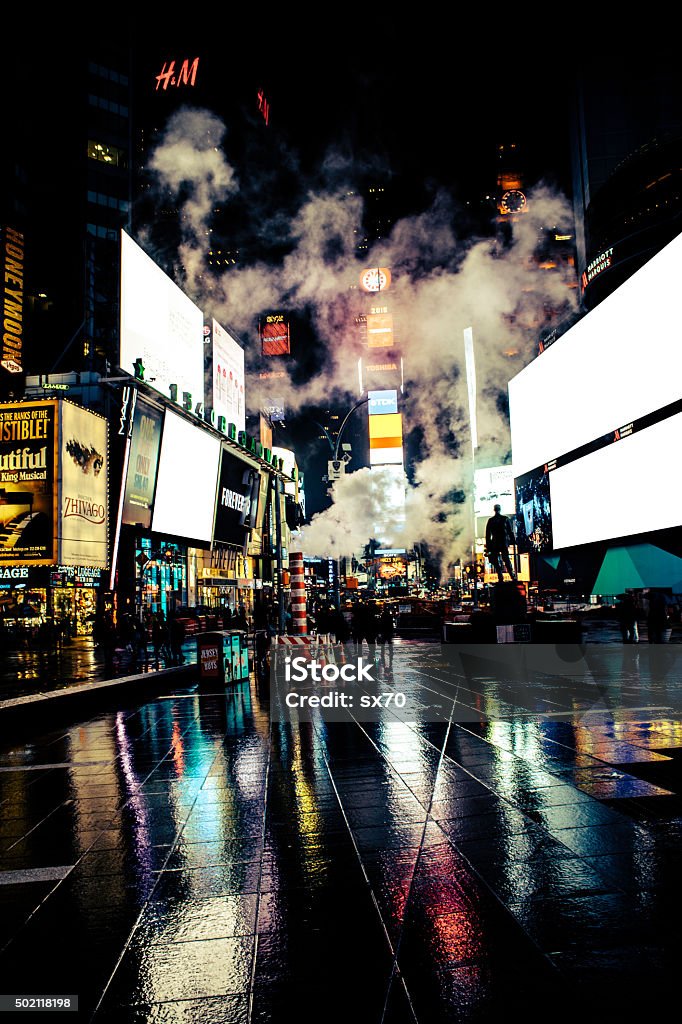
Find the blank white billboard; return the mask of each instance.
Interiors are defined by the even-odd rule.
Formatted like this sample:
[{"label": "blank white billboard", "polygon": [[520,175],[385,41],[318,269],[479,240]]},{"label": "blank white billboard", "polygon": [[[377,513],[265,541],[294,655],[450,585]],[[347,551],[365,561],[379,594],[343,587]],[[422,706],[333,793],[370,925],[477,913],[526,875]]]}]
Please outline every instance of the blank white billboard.
[{"label": "blank white billboard", "polygon": [[513,468],[515,477],[563,455],[623,425],[679,399],[682,376],[682,319],[679,314],[679,293],[682,276],[682,238],[681,234],[508,383]]},{"label": "blank white billboard", "polygon": [[245,357],[244,350],[216,320],[212,319],[213,372],[212,389],[212,403],[216,416],[224,416],[227,423],[234,423],[238,431],[245,430]]},{"label": "blank white billboard", "polygon": [[170,384],[177,385],[179,403],[186,392],[192,394],[193,406],[204,401],[204,372],[203,313],[142,249],[122,230],[121,235],[121,293],[119,366],[125,371],[134,374],[136,361],[139,357],[144,365],[144,380],[166,397],[170,397]]},{"label": "blank white billboard", "polygon": [[553,543],[555,549],[678,526],[682,523],[682,476],[677,469],[682,448],[682,414],[677,414],[553,471],[549,474]]},{"label": "blank white billboard", "polygon": [[155,531],[210,543],[212,534],[215,500],[221,445],[220,439],[173,412],[166,409],[151,528]]}]

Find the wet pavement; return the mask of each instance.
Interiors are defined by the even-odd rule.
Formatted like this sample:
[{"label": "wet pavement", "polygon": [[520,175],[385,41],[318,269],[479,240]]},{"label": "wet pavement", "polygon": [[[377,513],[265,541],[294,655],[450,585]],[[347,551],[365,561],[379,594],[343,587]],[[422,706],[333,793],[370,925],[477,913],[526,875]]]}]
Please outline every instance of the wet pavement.
[{"label": "wet pavement", "polygon": [[[364,1024],[566,1020],[629,1021],[665,1010],[676,992],[679,952],[682,716],[669,664],[663,689],[650,685],[626,705],[576,699],[576,692],[540,678],[529,700],[484,673],[457,679],[437,662],[437,645],[396,641],[392,670],[382,678],[429,711],[401,720],[387,709],[374,720],[284,722],[272,715],[268,679],[212,694],[192,681],[138,700],[126,693],[117,704],[64,723],[43,714],[0,731],[0,992],[15,995],[79,995],[79,1018],[100,1024],[136,1022],[228,1022],[349,1021]],[[621,693],[632,683],[633,654],[608,664]]]},{"label": "wet pavement", "polygon": [[[90,636],[77,636],[66,640],[50,650],[41,650],[32,642],[3,637],[0,652],[0,703],[34,694],[45,693],[131,675],[156,671],[177,664],[166,651],[161,651],[158,660],[150,643],[146,651],[136,655],[121,646],[108,658]],[[190,639],[183,644],[182,655],[185,664],[196,660],[196,640]]]}]

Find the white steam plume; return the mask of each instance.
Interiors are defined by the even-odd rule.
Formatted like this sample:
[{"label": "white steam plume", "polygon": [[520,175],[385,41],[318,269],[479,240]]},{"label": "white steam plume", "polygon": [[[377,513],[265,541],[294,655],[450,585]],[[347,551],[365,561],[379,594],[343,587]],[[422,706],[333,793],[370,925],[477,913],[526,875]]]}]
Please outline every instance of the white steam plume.
[{"label": "white steam plume", "polygon": [[[248,364],[258,350],[255,328],[258,315],[267,309],[308,310],[324,357],[321,373],[301,385],[290,374],[275,385],[290,413],[332,402],[349,405],[357,399],[357,360],[365,351],[354,317],[367,311],[368,297],[356,287],[363,266],[389,266],[393,277],[390,296],[408,384],[402,407],[405,434],[417,429],[421,435],[420,455],[405,500],[404,523],[391,525],[391,546],[425,542],[448,564],[471,551],[471,502],[453,502],[453,492],[471,493],[471,464],[463,340],[464,327],[473,328],[478,391],[479,464],[491,465],[508,459],[510,443],[505,414],[507,383],[535,354],[540,329],[547,323],[549,309],[557,320],[576,309],[576,289],[572,271],[564,266],[542,268],[532,257],[546,230],[573,223],[568,199],[542,182],[528,193],[528,212],[515,220],[508,244],[490,238],[461,241],[456,237],[457,215],[446,195],[439,195],[428,211],[396,222],[389,237],[376,244],[361,265],[356,254],[357,239],[363,234],[361,199],[345,190],[308,191],[290,225],[290,250],[274,267],[264,262],[232,269],[208,282],[203,262],[212,209],[236,195],[238,177],[219,148],[226,129],[213,113],[187,110],[176,113],[151,165],[161,184],[181,201],[184,244],[180,253],[187,277],[187,289],[200,306],[210,301],[212,316],[236,329],[245,344]],[[302,530],[299,540],[307,554],[322,556],[351,553],[364,545],[393,514],[381,492],[382,473],[361,469],[335,484],[334,503]],[[255,411],[264,401],[255,379],[249,379],[247,401]]]}]

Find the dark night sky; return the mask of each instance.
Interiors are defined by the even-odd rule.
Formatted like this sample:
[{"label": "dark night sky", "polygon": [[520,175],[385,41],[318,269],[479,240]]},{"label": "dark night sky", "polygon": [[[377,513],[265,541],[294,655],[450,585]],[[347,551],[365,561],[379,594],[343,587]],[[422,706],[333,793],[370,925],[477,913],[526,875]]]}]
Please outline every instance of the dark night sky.
[{"label": "dark night sky", "polygon": [[[240,106],[251,116],[258,87],[263,86],[270,102],[270,134],[300,158],[302,174],[314,173],[331,144],[358,167],[389,171],[418,197],[441,184],[470,194],[493,184],[496,143],[515,140],[522,146],[530,179],[548,176],[565,190],[570,187],[568,117],[573,85],[574,60],[538,46],[492,42],[480,29],[464,37],[431,24],[428,28],[364,17],[359,12],[321,30],[314,24],[263,24],[258,31],[233,33],[223,41],[177,33],[170,40],[155,35],[147,42],[136,32],[137,65],[150,83],[164,53],[177,58],[202,54],[203,98],[208,108],[227,116]],[[150,87],[149,101],[159,100]]]}]

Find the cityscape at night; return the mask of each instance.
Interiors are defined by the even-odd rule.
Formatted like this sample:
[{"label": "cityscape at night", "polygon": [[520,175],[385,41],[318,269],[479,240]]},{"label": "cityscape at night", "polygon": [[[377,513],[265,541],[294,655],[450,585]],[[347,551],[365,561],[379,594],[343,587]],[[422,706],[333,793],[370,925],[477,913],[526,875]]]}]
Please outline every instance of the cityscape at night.
[{"label": "cityscape at night", "polygon": [[449,34],[388,24],[379,14],[338,20],[326,42],[282,17],[229,34],[104,30],[60,43],[28,33],[8,57],[3,84],[0,237],[4,288],[0,418],[0,1015],[67,1013],[94,1024],[243,1024],[357,1020],[359,1024],[573,1020],[635,1021],[674,1005],[679,938],[677,870],[682,844],[682,484],[682,339],[677,297],[682,266],[682,72],[660,45],[542,47],[505,36],[462,23],[458,49]]}]

